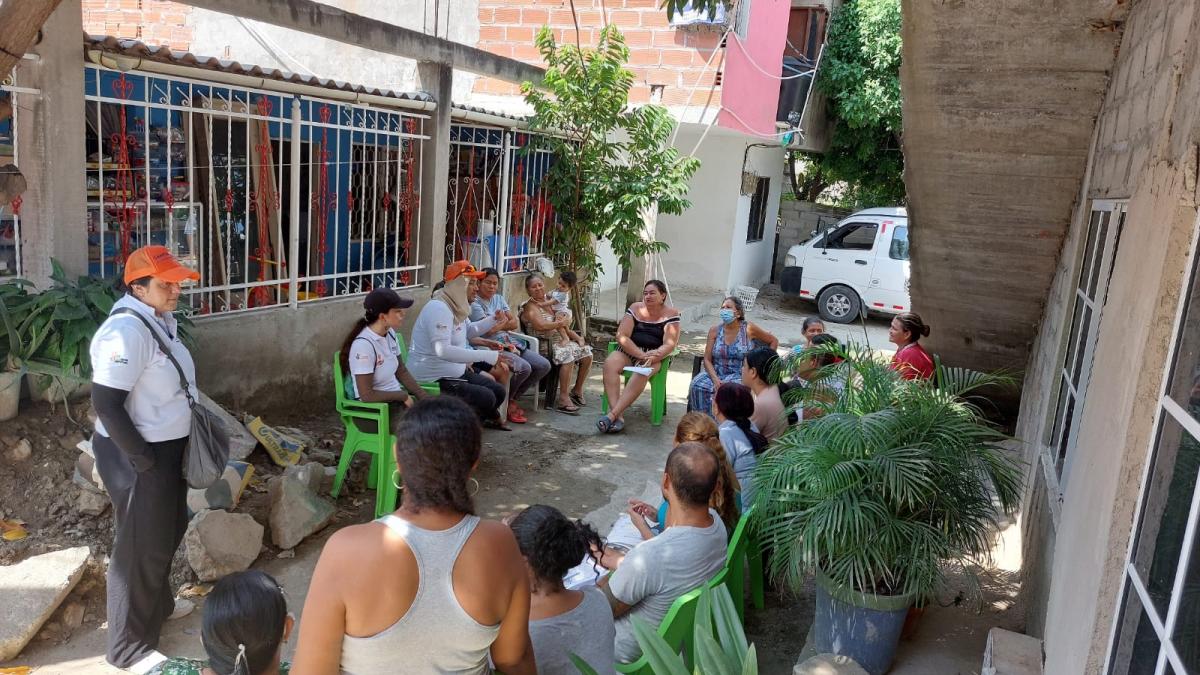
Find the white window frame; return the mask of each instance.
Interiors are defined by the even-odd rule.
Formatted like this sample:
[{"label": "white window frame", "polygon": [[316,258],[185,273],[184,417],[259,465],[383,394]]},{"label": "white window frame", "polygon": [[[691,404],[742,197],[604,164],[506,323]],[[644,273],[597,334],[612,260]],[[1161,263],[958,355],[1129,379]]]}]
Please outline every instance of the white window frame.
[{"label": "white window frame", "polygon": [[1190,270],[1184,281],[1176,309],[1171,342],[1163,373],[1160,395],[1154,418],[1153,431],[1143,468],[1138,501],[1134,515],[1110,632],[1103,673],[1110,672],[1127,596],[1125,588],[1133,588],[1159,642],[1159,652],[1154,675],[1164,675],[1168,665],[1179,675],[1187,673],[1174,645],[1173,636],[1183,597],[1183,588],[1200,526],[1200,480],[1193,488],[1189,510],[1166,617],[1160,616],[1158,608],[1150,596],[1133,560],[1146,499],[1151,487],[1150,469],[1154,466],[1164,419],[1168,418],[1180,426],[1183,434],[1188,434],[1200,442],[1200,424],[1170,396],[1170,388],[1182,329],[1182,320],[1191,295],[1191,289],[1200,270],[1196,256],[1200,220],[1199,216],[1194,226],[1190,250]]},{"label": "white window frame", "polygon": [[[1078,442],[1078,431],[1083,412],[1094,359],[1094,353],[1119,238],[1128,204],[1126,200],[1094,200],[1089,209],[1073,275],[1071,300],[1065,314],[1064,331],[1052,391],[1055,395],[1040,459],[1050,486],[1057,486],[1057,494],[1050,495],[1058,504],[1063,500]],[[1087,316],[1086,323],[1081,320],[1077,334],[1072,331],[1075,314],[1080,307],[1087,309],[1080,316]],[[1090,282],[1084,275],[1096,276],[1095,287],[1088,293]],[[1072,412],[1069,426],[1063,423],[1068,407]],[[1092,224],[1094,214],[1098,214],[1103,223]],[[1097,232],[1093,238],[1093,227],[1099,227],[1103,232],[1103,237]],[[1074,382],[1074,368],[1079,371],[1078,384]]]}]

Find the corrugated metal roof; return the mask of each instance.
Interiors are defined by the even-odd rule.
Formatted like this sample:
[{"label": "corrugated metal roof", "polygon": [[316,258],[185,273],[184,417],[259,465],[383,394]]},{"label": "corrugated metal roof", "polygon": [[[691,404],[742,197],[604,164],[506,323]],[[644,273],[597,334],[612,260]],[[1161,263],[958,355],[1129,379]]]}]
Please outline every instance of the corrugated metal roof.
[{"label": "corrugated metal roof", "polygon": [[370,87],[276,69],[270,69],[255,65],[246,65],[235,61],[198,55],[161,46],[148,45],[139,41],[108,36],[93,36],[85,34],[85,48],[99,50],[108,53],[207,70],[261,78],[353,93],[415,101],[434,101],[433,97],[424,92],[404,92]]}]

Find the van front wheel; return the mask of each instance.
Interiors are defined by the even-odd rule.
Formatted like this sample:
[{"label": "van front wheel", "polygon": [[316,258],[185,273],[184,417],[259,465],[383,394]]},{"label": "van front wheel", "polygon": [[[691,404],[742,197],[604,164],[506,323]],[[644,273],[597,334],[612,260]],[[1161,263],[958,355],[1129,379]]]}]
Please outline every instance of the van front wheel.
[{"label": "van front wheel", "polygon": [[847,286],[839,285],[833,285],[823,290],[820,294],[817,302],[820,316],[826,321],[836,323],[845,324],[850,323],[857,319],[862,309],[861,300],[855,291]]}]

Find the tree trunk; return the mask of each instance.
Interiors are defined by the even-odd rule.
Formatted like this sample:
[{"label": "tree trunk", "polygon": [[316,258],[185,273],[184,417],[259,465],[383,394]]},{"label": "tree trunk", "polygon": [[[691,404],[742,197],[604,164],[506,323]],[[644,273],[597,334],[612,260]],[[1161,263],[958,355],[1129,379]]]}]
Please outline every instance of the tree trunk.
[{"label": "tree trunk", "polygon": [[62,0],[9,0],[0,4],[0,80],[6,79],[27,50],[35,41],[42,26]]}]

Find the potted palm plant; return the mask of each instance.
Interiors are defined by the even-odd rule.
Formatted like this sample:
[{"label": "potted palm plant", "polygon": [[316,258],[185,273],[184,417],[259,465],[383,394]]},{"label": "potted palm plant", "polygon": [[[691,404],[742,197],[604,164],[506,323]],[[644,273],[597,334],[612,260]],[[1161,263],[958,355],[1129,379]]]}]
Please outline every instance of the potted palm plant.
[{"label": "potted palm plant", "polygon": [[933,596],[949,566],[970,566],[988,560],[1000,515],[1014,512],[1020,500],[1020,464],[1000,445],[1009,438],[986,420],[980,407],[982,388],[1011,385],[1011,377],[938,366],[933,381],[905,380],[866,348],[832,345],[811,349],[800,358],[823,354],[834,356],[838,362],[821,368],[793,402],[805,409],[807,418],[774,443],[757,464],[754,525],[764,546],[771,550],[770,573],[798,592],[809,574],[816,575],[817,607],[810,639],[815,650],[850,656],[872,675],[882,674],[890,667],[908,609]]}]

